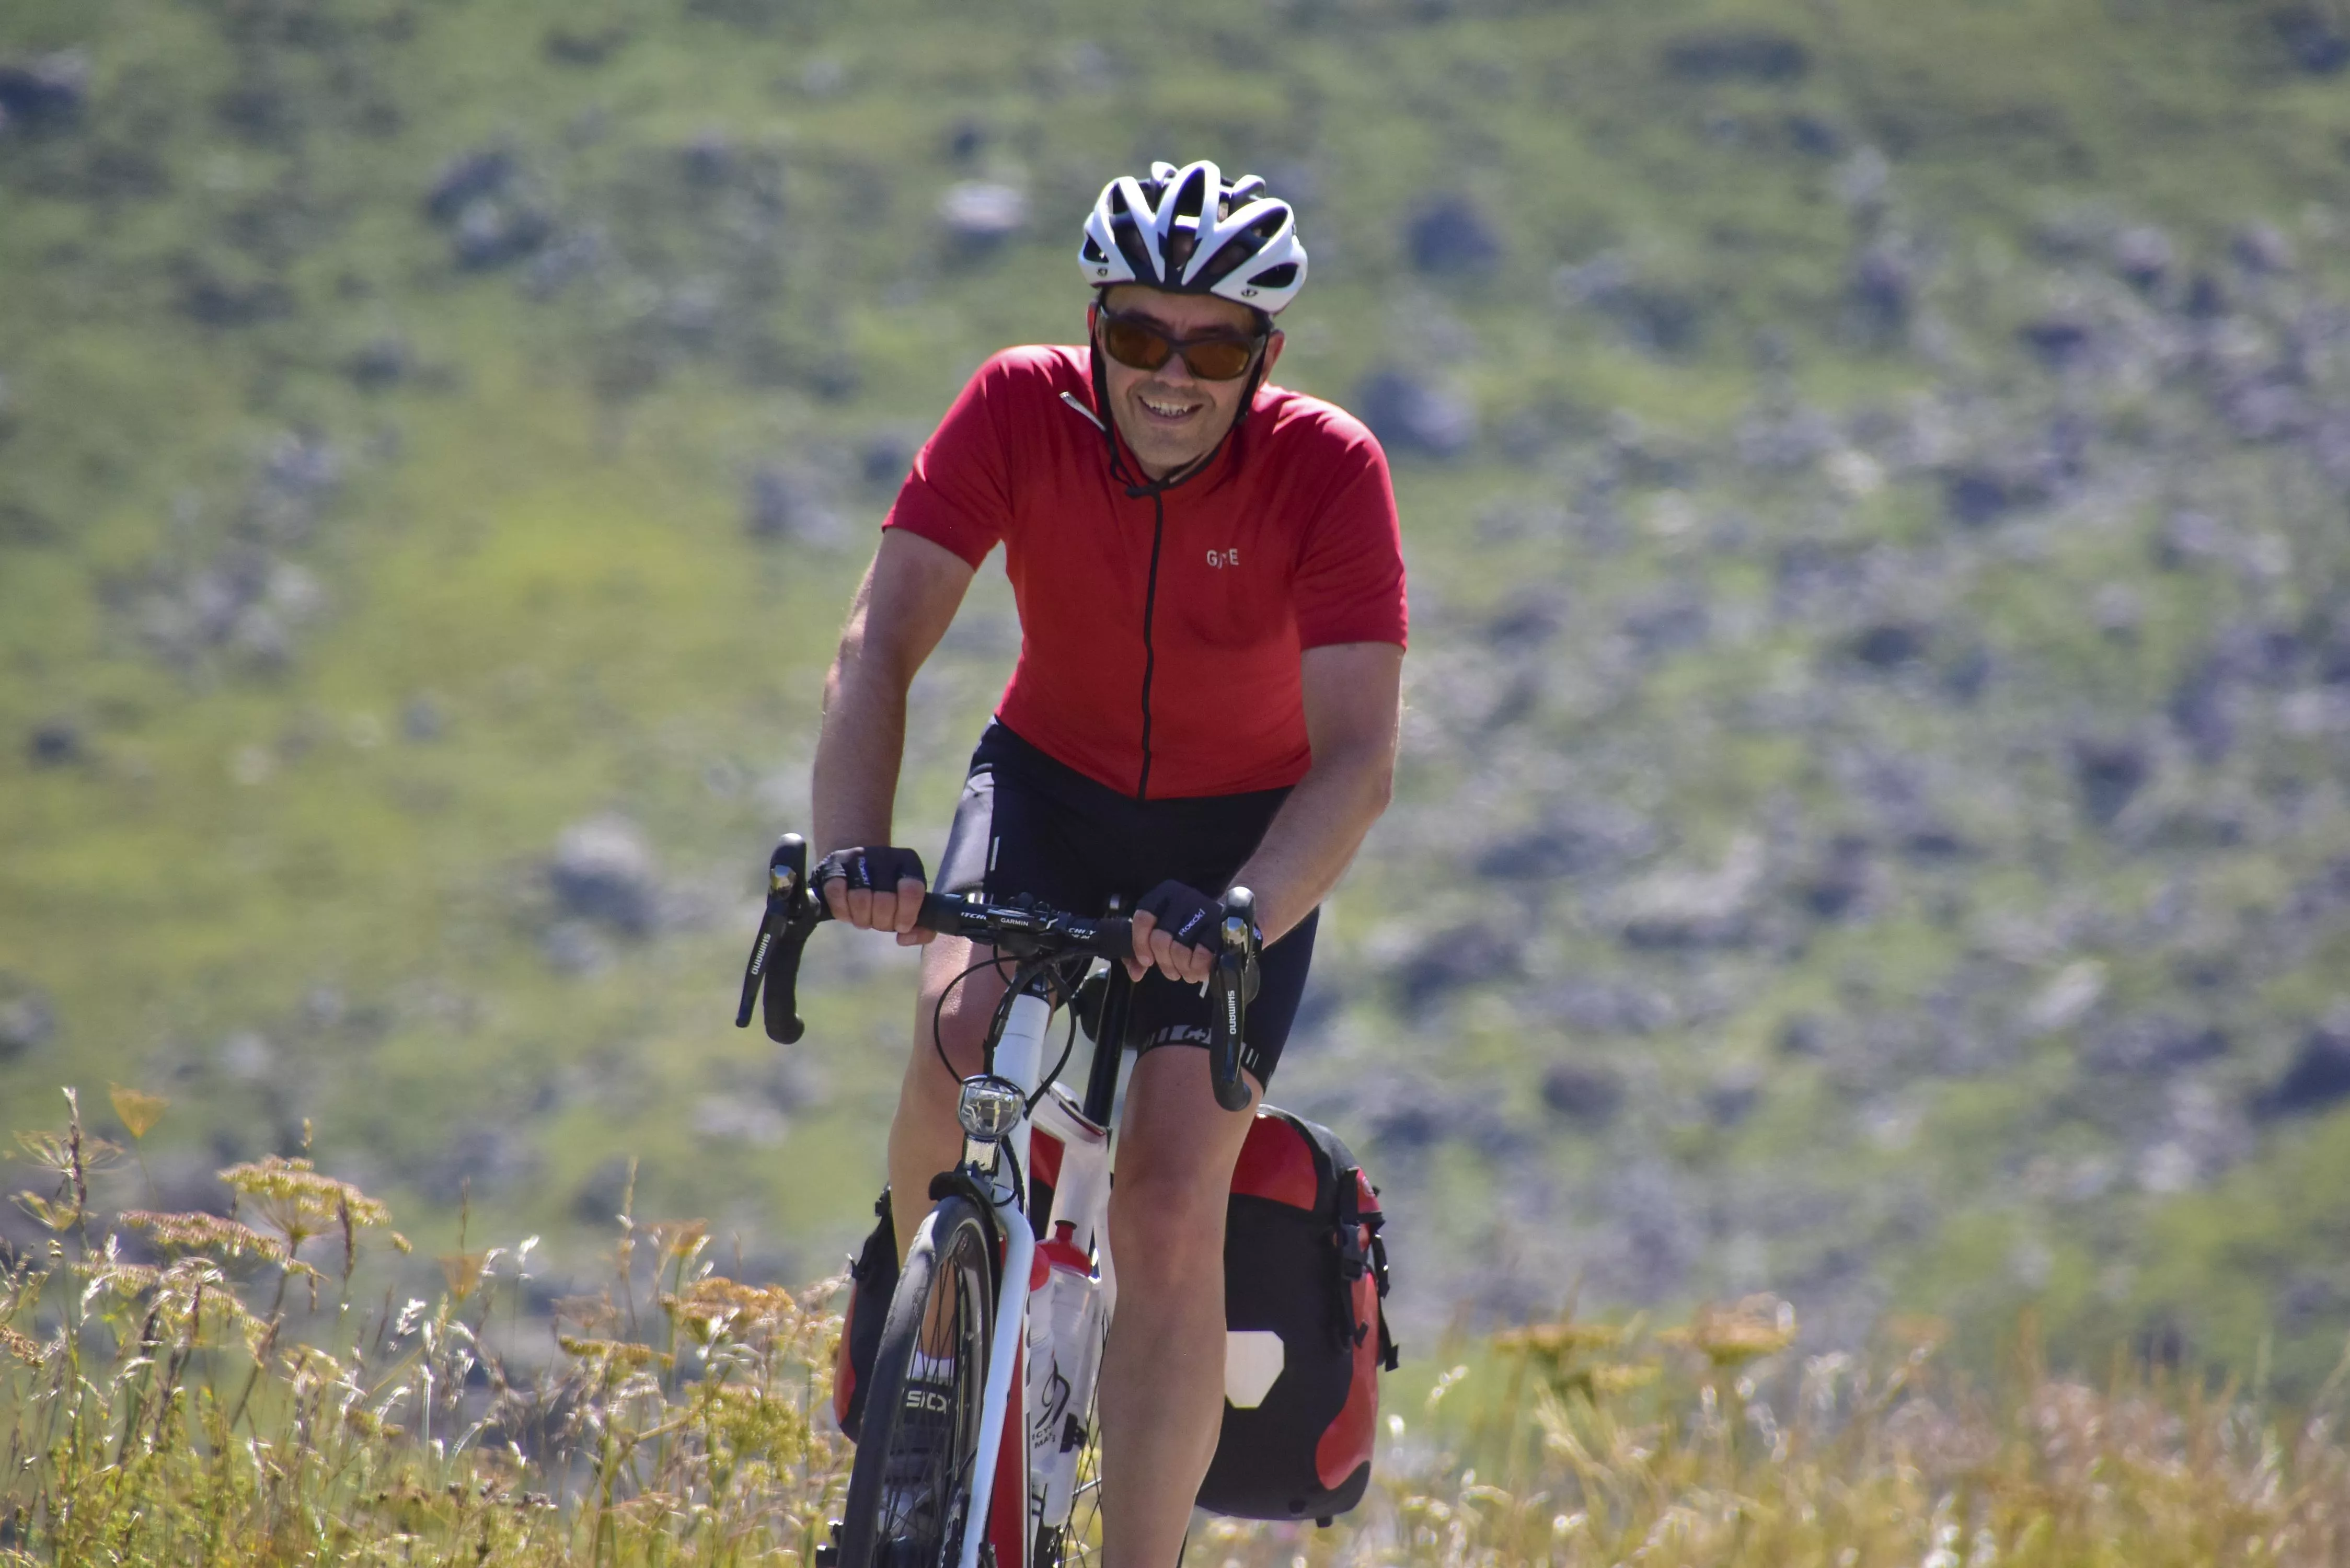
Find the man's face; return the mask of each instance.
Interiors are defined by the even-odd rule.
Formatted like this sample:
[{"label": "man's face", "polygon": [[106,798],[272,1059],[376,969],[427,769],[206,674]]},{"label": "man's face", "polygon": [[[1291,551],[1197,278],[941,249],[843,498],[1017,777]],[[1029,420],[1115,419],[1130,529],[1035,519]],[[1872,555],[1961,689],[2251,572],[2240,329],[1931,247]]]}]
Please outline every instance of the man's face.
[{"label": "man's face", "polygon": [[[1104,370],[1109,407],[1118,431],[1149,478],[1159,479],[1201,459],[1230,431],[1252,379],[1247,375],[1221,382],[1194,377],[1180,352],[1154,370],[1135,369],[1100,349],[1097,334],[1096,349]],[[1247,337],[1256,330],[1255,314],[1240,304],[1215,296],[1169,293],[1135,284],[1108,289],[1101,303],[1111,312],[1145,319],[1171,338],[1183,339],[1221,331]],[[1267,372],[1278,357],[1283,339],[1276,332],[1263,349],[1263,363]]]}]

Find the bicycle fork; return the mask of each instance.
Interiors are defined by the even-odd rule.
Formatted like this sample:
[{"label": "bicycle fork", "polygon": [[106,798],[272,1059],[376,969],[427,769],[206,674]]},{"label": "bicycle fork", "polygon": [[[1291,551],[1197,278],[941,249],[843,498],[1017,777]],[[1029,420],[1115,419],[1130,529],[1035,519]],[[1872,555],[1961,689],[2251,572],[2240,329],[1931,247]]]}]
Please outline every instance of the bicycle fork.
[{"label": "bicycle fork", "polygon": [[[1023,1199],[1033,1199],[1039,1156],[1030,1116],[1022,1114],[1000,1138],[966,1140],[965,1168],[980,1175],[1003,1244],[1002,1268],[968,1513],[955,1568],[979,1568],[983,1541],[993,1540],[995,1568],[1030,1568],[1036,1528],[1065,1523],[1073,1506],[1078,1446],[1070,1434],[1083,1435],[1098,1369],[1101,1335],[1114,1293],[1105,1224],[1108,1185],[1107,1133],[1049,1090],[1037,1107],[1056,1168],[1050,1238],[1040,1250]],[[988,1075],[1016,1090],[1024,1101],[1036,1094],[1052,1008],[1041,995],[1023,994],[1014,1001]],[[1012,1177],[1015,1168],[1032,1186],[1024,1193]],[[998,1487],[1017,1490],[998,1503]],[[1103,1260],[1097,1274],[1090,1256]]]}]

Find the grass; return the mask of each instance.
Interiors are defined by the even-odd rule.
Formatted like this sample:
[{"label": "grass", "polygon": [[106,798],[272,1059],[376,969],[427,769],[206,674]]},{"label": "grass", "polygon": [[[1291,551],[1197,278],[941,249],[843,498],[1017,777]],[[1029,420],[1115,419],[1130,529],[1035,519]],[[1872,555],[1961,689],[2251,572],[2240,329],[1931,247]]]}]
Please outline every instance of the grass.
[{"label": "grass", "polygon": [[[2122,1159],[2162,1107],[2116,1114],[2069,1037],[1989,1081],[1919,1071],[1856,1088],[1848,1066],[1789,1055],[1774,1043],[1800,1012],[1853,1033],[1914,1017],[1968,965],[2027,995],[2064,962],[2097,957],[2113,972],[2109,1012],[2221,1015],[2236,1049],[2212,1072],[2232,1104],[2269,1083],[2339,996],[2343,939],[2272,942],[2264,914],[2347,847],[2339,739],[2295,737],[2256,714],[2224,767],[2165,763],[2160,787],[2198,805],[2249,803],[2239,837],[2187,847],[2124,842],[2080,822],[2063,742],[2073,725],[2165,733],[2165,701],[2220,627],[2294,621],[2343,597],[2339,498],[2225,434],[2191,392],[2085,389],[2043,373],[2012,337],[2102,264],[2064,248],[2085,212],[2169,230],[2182,269],[2226,271],[2227,234],[2262,217],[2301,252],[2274,319],[2342,297],[2339,85],[2283,69],[2267,6],[2147,0],[1827,7],[1771,0],[1531,6],[1481,0],[1216,0],[1144,18],[1132,8],[797,0],[26,0],[0,8],[0,53],[82,47],[95,89],[71,134],[0,140],[0,984],[38,988],[59,1026],[47,1043],[0,1063],[0,1128],[37,1125],[60,1080],[114,1078],[172,1095],[158,1180],[175,1192],[215,1164],[294,1154],[311,1124],[439,1251],[457,1244],[456,1180],[486,1128],[506,1165],[473,1168],[473,1213],[575,1273],[600,1243],[613,1160],[636,1159],[651,1211],[711,1215],[779,1278],[821,1273],[877,1182],[910,971],[895,955],[820,950],[807,990],[812,1032],[789,1064],[816,1087],[776,1144],[712,1140],[693,1127],[707,1102],[774,1071],[757,1040],[725,1027],[745,927],[737,909],[774,831],[801,826],[822,661],[863,549],[746,536],[743,489],[753,464],[820,464],[884,427],[920,433],[983,353],[1076,319],[1065,232],[1111,167],[1204,151],[1303,199],[1315,263],[1284,377],[1341,400],[1377,364],[1457,380],[1489,439],[1455,464],[1399,462],[1419,644],[1413,715],[1429,742],[1409,759],[1318,963],[1347,1009],[1321,1040],[1299,1044],[1281,1094],[1336,1098],[1359,1078],[1473,1075],[1506,1112],[1500,1148],[1461,1143],[1432,1160],[1424,1212],[1483,1217],[1556,1173],[1555,1210],[1580,1219],[1614,1169],[1654,1155],[1686,1184],[1692,1213],[1732,1212],[1759,1171],[1844,1206],[1768,1239],[1764,1276],[1791,1293],[1846,1278],[1856,1248],[1867,1292],[1918,1308],[1965,1302],[1950,1355],[1977,1368],[2032,1290],[2009,1276],[2018,1239],[2048,1245],[2052,1355],[2096,1366],[2098,1346],[2137,1332],[2251,1367],[2263,1342],[2297,1396],[2332,1366],[2350,1293],[2324,1199],[2348,1113],[2251,1127],[2247,1163],[2206,1192],[2049,1196],[2042,1158]],[[1970,854],[1887,871],[1882,904],[1734,953],[1632,952],[1588,884],[1510,891],[1531,930],[1527,974],[1407,1019],[1388,1003],[1376,910],[1425,909],[1417,932],[1492,915],[1493,890],[1452,875],[1476,842],[1590,804],[1618,805],[1655,829],[1627,877],[1670,861],[1709,866],[1742,832],[1794,860],[1866,814],[1838,770],[1851,757],[1916,759],[1956,781],[1936,803]],[[1830,496],[1726,459],[1738,421],[1766,399],[1805,398],[1843,421],[1943,392],[2017,429],[2076,407],[2110,421],[2099,461],[2162,459],[2144,505],[1966,531],[1929,475]],[[284,555],[320,584],[328,610],[283,666],[158,659],[136,630],[140,596],[239,539],[256,468],[290,431],[321,432],[344,455],[340,489]],[[546,297],[452,261],[423,192],[448,158],[511,146],[571,227],[601,225],[626,260],[622,283]],[[567,824],[611,810],[643,826],[669,881],[701,897],[707,919],[646,942],[616,941],[600,971],[557,972],[541,870]],[[1816,623],[1771,609],[1791,554],[1889,562],[1928,587],[1929,658],[1873,685],[1840,678],[1841,598]],[[936,845],[960,763],[1006,660],[984,639],[927,675],[901,802],[908,839]],[[1844,320],[1846,277],[1869,223],[1921,256],[1938,348],[1857,341]],[[1446,725],[1491,672],[1488,618],[1525,597],[1561,606],[1560,639],[1526,661],[1533,711],[1501,735]],[[2268,584],[2156,567],[2151,537],[2172,506],[2196,506],[2287,541],[2293,569]],[[1643,348],[1603,313],[1560,303],[1554,274],[1611,252],[1696,316],[1688,343]],[[1504,243],[1482,279],[1414,275],[1401,221],[1428,191],[1478,203]],[[1544,1014],[1541,988],[1562,974],[1614,976],[1690,1004],[1669,1028],[1596,1035]],[[989,176],[1025,186],[1036,224],[982,258],[940,243],[931,204],[951,181]],[[1692,34],[1756,26],[1807,50],[1800,79],[1697,82],[1660,67]],[[743,250],[743,210],[686,189],[678,155],[715,133],[781,192],[769,248]],[[1544,1111],[1540,1075],[1560,1059],[1620,1063],[1650,1087],[1606,1137]],[[1649,664],[1614,648],[1626,614],[1686,590],[1709,601],[1710,644]],[[710,348],[645,348],[664,292],[719,278],[728,340]],[[2196,940],[2249,971],[2211,992],[2179,979],[2185,938],[2133,935],[2167,888],[2191,908]],[[189,275],[284,289],[287,313],[209,327],[183,308]],[[1752,1118],[1733,1127],[1690,1109],[1724,1064],[1767,1080]],[[2080,613],[2119,582],[2141,597],[2135,640],[2099,634]],[[1979,648],[1997,677],[1975,708],[1937,695],[1944,669]],[[57,718],[81,727],[82,763],[36,766],[25,738]],[[1881,213],[1836,194],[1870,146],[1889,160]],[[387,334],[415,370],[367,389],[353,353]],[[1727,1235],[1678,1286],[1734,1295]],[[1438,1249],[1479,1226],[1430,1225],[1414,1273],[1474,1271]],[[887,504],[851,480],[838,499],[853,536]],[[556,29],[616,41],[591,63],[548,47]],[[1804,723],[1757,717],[1765,694],[1828,714]],[[245,1076],[232,1047],[257,1034],[272,1071]],[[438,739],[405,737],[420,698],[443,716]],[[1513,537],[1485,520],[1513,507],[1549,518]],[[958,161],[950,133],[975,127],[981,150]]]},{"label": "grass", "polygon": [[[123,1152],[86,1131],[74,1096],[67,1127],[19,1139],[41,1180],[19,1198],[51,1241],[0,1272],[0,1423],[10,1462],[0,1486],[0,1563],[266,1565],[461,1562],[490,1565],[805,1563],[841,1504],[851,1449],[828,1424],[839,1279],[796,1293],[721,1274],[705,1222],[639,1222],[625,1203],[603,1290],[560,1304],[552,1346],[526,1343],[512,1305],[529,1287],[536,1241],[444,1253],[437,1298],[368,1301],[385,1252],[409,1251],[385,1207],[304,1158],[270,1158],[223,1170],[236,1214],[94,1211],[90,1181]],[[1211,1518],[1194,1529],[1193,1555],[1229,1564],[1584,1568],[1634,1561],[1667,1568],[2328,1568],[2350,1547],[2350,1454],[2337,1435],[2349,1356],[2304,1408],[2273,1406],[2262,1390],[2118,1359],[2101,1387],[2052,1375],[2024,1319],[1988,1389],[1941,1369],[1942,1322],[1895,1318],[1874,1355],[1794,1356],[1793,1308],[1758,1295],[1666,1327],[1561,1319],[1446,1345],[1418,1376],[1394,1380],[1372,1494],[1334,1530]],[[142,1137],[164,1104],[118,1090],[116,1111]]]}]

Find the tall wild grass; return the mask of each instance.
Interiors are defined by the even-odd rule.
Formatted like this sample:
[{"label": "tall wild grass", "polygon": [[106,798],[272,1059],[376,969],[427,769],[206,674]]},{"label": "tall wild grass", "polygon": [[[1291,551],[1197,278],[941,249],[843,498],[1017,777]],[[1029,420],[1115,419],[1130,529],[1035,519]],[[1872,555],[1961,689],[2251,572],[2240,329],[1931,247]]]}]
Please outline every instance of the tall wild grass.
[{"label": "tall wild grass", "polygon": [[[797,1293],[723,1277],[700,1222],[641,1223],[624,1211],[606,1288],[541,1314],[522,1315],[531,1243],[447,1254],[433,1299],[360,1294],[383,1251],[408,1251],[383,1205],[303,1158],[271,1158],[223,1170],[232,1213],[98,1212],[90,1178],[122,1151],[90,1132],[71,1093],[66,1127],[20,1140],[38,1175],[17,1199],[47,1240],[0,1272],[0,1563],[805,1563],[839,1507],[851,1450],[828,1422],[838,1280]],[[2119,1370],[2099,1386],[2053,1375],[2025,1347],[2000,1386],[1978,1390],[1939,1367],[1934,1324],[1900,1324],[1878,1355],[1798,1356],[1786,1303],[1758,1296],[1669,1329],[1558,1321],[1468,1344],[1424,1397],[1388,1411],[1378,1480],[1364,1507],[1336,1527],[1204,1521],[1188,1552],[1212,1568],[1814,1565],[1818,1568],[2335,1567],[2350,1562],[2350,1453],[2340,1437],[2344,1374],[2307,1409],[2274,1409],[2230,1383]],[[112,1106],[134,1147],[165,1109],[160,1098],[117,1089]]]}]

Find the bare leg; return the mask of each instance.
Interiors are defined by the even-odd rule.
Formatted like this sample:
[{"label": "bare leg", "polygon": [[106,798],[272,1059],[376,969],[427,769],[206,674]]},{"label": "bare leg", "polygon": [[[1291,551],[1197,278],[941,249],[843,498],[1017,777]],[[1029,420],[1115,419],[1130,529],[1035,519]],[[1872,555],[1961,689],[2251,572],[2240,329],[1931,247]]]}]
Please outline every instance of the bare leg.
[{"label": "bare leg", "polygon": [[941,936],[927,945],[912,1045],[889,1138],[888,1161],[898,1247],[901,1263],[920,1224],[933,1206],[928,1193],[932,1177],[957,1165],[962,1151],[962,1136],[956,1115],[961,1078],[979,1070],[987,1026],[1005,986],[993,968],[973,973],[954,989],[938,1029],[954,1073],[941,1064],[932,1043],[932,1016],[941,993],[980,956],[980,950],[964,939]]},{"label": "bare leg", "polygon": [[1109,1222],[1118,1294],[1097,1392],[1103,1446],[1104,1568],[1173,1568],[1200,1484],[1213,1456],[1222,1410],[1225,1335],[1222,1253],[1229,1182],[1252,1116],[1221,1110],[1212,1098],[1206,1051],[1170,1045],[1144,1054],[1136,1063],[1117,1156]]}]

